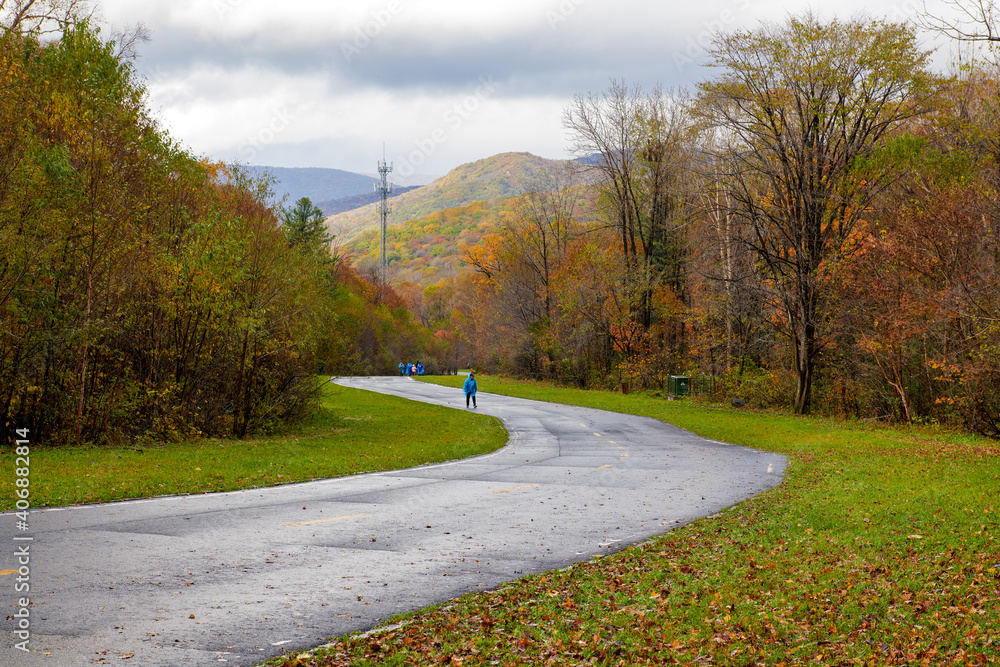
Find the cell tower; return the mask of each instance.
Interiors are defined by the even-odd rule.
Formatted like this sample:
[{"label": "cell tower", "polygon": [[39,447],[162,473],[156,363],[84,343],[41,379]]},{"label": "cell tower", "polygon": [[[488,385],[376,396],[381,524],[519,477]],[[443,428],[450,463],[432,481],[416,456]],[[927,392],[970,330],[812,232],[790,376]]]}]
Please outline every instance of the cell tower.
[{"label": "cell tower", "polygon": [[391,207],[388,202],[388,198],[392,190],[392,184],[388,182],[388,175],[392,170],[392,164],[387,164],[385,160],[385,150],[383,146],[383,159],[378,164],[378,171],[381,178],[380,182],[374,185],[376,193],[380,195],[379,212],[381,221],[380,232],[380,248],[379,265],[380,277],[383,284],[388,284],[388,268],[386,246],[387,222]]}]

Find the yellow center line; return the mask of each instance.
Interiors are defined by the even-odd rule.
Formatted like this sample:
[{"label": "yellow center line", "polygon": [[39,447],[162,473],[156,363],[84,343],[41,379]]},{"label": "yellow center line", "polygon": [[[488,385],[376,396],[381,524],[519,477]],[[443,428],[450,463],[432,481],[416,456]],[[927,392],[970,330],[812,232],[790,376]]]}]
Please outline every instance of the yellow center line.
[{"label": "yellow center line", "polygon": [[360,514],[348,515],[330,518],[307,521],[288,524],[284,524],[284,527],[296,527],[340,520],[370,516],[370,513],[362,513]]},{"label": "yellow center line", "polygon": [[18,570],[0,570],[0,576],[5,575],[14,574],[18,572]]},{"label": "yellow center line", "polygon": [[606,464],[599,467],[595,468],[595,470],[599,470],[606,469],[612,467],[612,464]]},{"label": "yellow center line", "polygon": [[506,493],[514,491],[521,490],[534,487],[539,486],[539,484],[529,484],[501,490],[493,492],[497,494]]},{"label": "yellow center line", "polygon": [[601,435],[600,433],[596,432],[592,433],[596,436],[600,437]]},{"label": "yellow center line", "polygon": [[623,452],[621,456],[624,457],[629,457],[629,453],[627,452]]}]

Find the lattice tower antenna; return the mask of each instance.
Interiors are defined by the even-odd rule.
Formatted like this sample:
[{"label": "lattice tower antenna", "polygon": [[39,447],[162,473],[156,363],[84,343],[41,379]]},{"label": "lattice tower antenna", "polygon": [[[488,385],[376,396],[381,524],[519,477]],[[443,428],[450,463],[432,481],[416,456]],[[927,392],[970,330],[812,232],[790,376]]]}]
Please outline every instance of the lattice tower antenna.
[{"label": "lattice tower antenna", "polygon": [[387,243],[386,239],[387,233],[387,222],[391,207],[388,202],[388,198],[392,190],[392,184],[388,182],[388,174],[392,171],[393,167],[391,163],[387,165],[385,158],[385,149],[383,145],[383,158],[378,164],[378,171],[380,175],[380,182],[374,185],[376,191],[380,197],[378,208],[380,216],[380,245],[379,266],[380,276],[383,284],[388,284]]}]

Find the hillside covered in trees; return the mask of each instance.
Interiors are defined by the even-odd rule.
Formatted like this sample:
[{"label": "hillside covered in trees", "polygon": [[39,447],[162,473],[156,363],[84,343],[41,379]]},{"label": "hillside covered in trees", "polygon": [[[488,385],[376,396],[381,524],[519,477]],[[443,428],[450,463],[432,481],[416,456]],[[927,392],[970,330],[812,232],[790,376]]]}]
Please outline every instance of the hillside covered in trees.
[{"label": "hillside covered in trees", "polygon": [[[460,166],[439,179],[393,199],[390,225],[394,226],[448,209],[453,209],[479,202],[503,205],[504,201],[534,189],[548,189],[558,184],[568,186],[575,184],[580,175],[572,161],[549,160],[527,153],[505,153]],[[356,235],[379,228],[379,217],[375,207],[368,206],[329,217],[328,223],[331,233],[346,242],[352,241]]]},{"label": "hillside covered in trees", "polygon": [[[470,204],[446,209],[387,228],[387,262],[396,281],[431,284],[441,277],[451,277],[467,272],[469,268],[463,259],[463,252],[467,247],[478,245],[488,236],[517,216],[522,203],[522,197],[510,197],[493,202],[475,201]],[[370,229],[360,233],[347,245],[358,267],[369,272],[379,253],[379,233],[377,229]],[[584,186],[575,186],[565,191],[575,198],[575,220],[596,222],[594,191]]]}]

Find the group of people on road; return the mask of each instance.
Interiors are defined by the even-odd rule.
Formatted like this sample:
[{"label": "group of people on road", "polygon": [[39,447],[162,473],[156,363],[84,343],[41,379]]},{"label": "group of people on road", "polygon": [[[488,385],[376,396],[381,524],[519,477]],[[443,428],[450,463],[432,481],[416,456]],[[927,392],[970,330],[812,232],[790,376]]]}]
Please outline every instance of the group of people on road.
[{"label": "group of people on road", "polygon": [[417,375],[418,376],[424,374],[424,365],[421,363],[405,363],[401,362],[398,367],[400,375],[411,376]]}]

